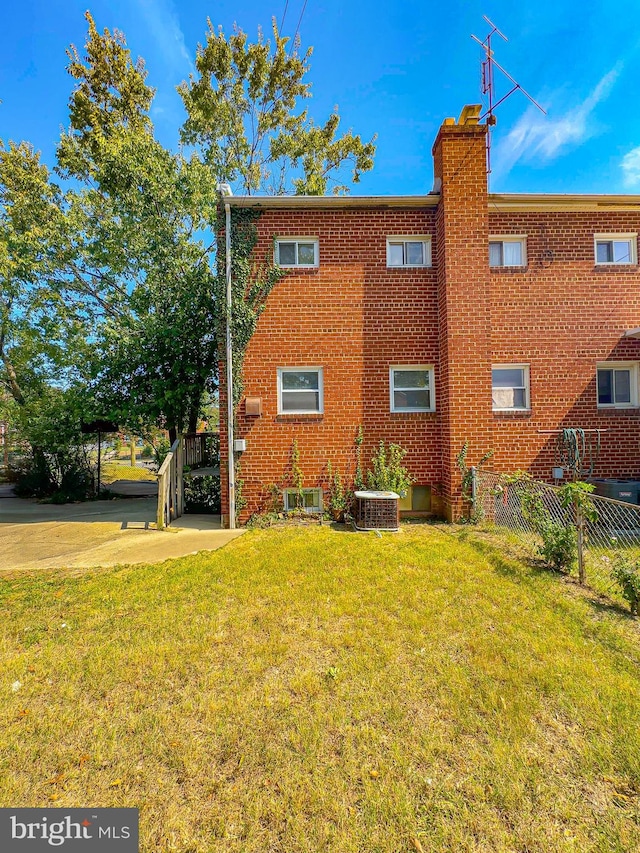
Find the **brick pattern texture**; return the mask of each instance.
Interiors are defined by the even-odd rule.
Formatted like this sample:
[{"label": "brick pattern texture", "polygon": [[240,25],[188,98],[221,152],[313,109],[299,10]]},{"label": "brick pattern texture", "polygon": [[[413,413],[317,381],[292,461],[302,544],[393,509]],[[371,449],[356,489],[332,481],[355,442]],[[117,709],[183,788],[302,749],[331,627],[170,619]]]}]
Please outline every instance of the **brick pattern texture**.
[{"label": "brick pattern texture", "polygon": [[[578,212],[499,212],[491,209],[487,195],[484,126],[443,125],[434,145],[434,170],[442,185],[438,207],[265,210],[259,220],[258,258],[272,257],[274,238],[311,237],[319,239],[319,268],[289,271],[271,293],[243,364],[244,395],[262,399],[262,416],[247,416],[240,403],[237,437],[247,439],[240,475],[247,504],[240,521],[269,506],[270,488],[291,486],[291,448],[297,441],[305,487],[326,487],[326,462],[345,475],[354,474],[355,437],[360,424],[364,430],[363,461],[368,463],[379,441],[396,442],[407,450],[406,463],[417,484],[430,486],[444,515],[454,518],[460,509],[460,479],[454,459],[465,441],[469,441],[469,464],[493,448],[492,468],[507,471],[525,469],[546,480],[555,461],[555,437],[544,432],[567,426],[604,430],[596,476],[640,477],[639,409],[602,410],[596,403],[596,364],[605,361],[640,361],[640,340],[623,337],[625,331],[640,326],[639,266],[595,266],[593,234],[640,232],[640,214],[626,211]],[[277,368],[322,367],[324,383],[323,415],[278,415]],[[395,365],[422,365],[435,367],[435,413],[391,413],[389,369]],[[530,364],[531,409],[526,412],[492,412],[491,364]],[[432,236],[432,268],[387,268],[386,239],[395,235]],[[527,235],[526,268],[488,268],[489,235]],[[226,454],[225,425],[222,419],[222,456]],[[227,513],[223,457],[223,513]]]}]

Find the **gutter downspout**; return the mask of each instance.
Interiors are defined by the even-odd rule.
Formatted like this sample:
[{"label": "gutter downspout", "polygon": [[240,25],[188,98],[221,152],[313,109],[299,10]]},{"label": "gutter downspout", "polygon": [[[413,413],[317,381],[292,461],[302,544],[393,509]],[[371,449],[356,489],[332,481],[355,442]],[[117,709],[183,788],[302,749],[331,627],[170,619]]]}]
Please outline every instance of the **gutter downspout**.
[{"label": "gutter downspout", "polygon": [[[232,343],[231,326],[232,300],[232,270],[231,247],[231,213],[229,201],[225,201],[225,250],[226,272],[226,379],[227,401],[227,432],[228,454],[228,485],[229,529],[236,529],[236,521],[235,472],[234,455],[234,420],[233,387]],[[229,184],[223,183],[218,185],[218,190],[223,198],[231,196],[232,192]]]}]

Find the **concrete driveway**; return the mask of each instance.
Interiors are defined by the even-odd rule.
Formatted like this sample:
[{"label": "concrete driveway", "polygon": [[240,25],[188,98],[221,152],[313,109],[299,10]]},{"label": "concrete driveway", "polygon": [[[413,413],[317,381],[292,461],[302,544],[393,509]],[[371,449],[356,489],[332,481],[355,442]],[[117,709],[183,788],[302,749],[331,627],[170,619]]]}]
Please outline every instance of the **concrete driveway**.
[{"label": "concrete driveway", "polygon": [[153,563],[205,550],[215,550],[241,534],[242,530],[231,531],[221,529],[219,515],[186,515],[174,522],[168,530],[158,531],[155,526],[157,500],[153,498],[134,498],[61,505],[42,504],[13,497],[10,487],[0,486],[0,572],[29,569],[72,568],[85,568],[123,564]]}]

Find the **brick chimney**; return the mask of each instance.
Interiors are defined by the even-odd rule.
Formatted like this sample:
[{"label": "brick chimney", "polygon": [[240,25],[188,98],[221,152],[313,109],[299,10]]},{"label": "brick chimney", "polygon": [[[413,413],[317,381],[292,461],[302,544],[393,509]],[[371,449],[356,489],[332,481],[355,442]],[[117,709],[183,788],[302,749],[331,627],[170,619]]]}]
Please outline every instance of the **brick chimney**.
[{"label": "brick chimney", "polygon": [[488,245],[488,224],[486,142],[487,126],[479,123],[480,105],[465,106],[458,121],[446,118],[433,145],[435,188],[440,194],[436,223],[436,262],[437,266],[440,358],[437,398],[441,421],[445,513],[450,520],[459,517],[462,509],[459,471],[456,464],[456,457],[467,440],[469,444],[467,464],[472,466],[491,446],[492,409],[491,396],[491,338]]}]

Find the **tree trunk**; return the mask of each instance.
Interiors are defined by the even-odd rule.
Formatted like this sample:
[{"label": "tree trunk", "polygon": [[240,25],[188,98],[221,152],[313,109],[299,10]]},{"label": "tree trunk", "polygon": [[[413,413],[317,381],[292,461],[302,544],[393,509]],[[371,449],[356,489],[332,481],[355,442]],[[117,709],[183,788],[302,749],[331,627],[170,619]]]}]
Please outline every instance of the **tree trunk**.
[{"label": "tree trunk", "polygon": [[22,407],[25,403],[25,399],[17,379],[17,375],[15,369],[10,361],[2,354],[2,360],[4,364],[8,379],[8,387],[11,394],[16,403]]},{"label": "tree trunk", "polygon": [[177,438],[177,426],[173,426],[168,429],[169,435],[169,439],[170,445],[171,447],[176,440]]},{"label": "tree trunk", "polygon": [[8,423],[2,423],[0,426],[0,430],[2,434],[3,440],[3,465],[8,468],[9,460],[9,427]]},{"label": "tree trunk", "polygon": [[132,434],[130,437],[130,461],[131,467],[136,467],[136,439]]}]

